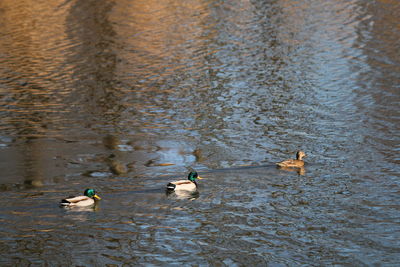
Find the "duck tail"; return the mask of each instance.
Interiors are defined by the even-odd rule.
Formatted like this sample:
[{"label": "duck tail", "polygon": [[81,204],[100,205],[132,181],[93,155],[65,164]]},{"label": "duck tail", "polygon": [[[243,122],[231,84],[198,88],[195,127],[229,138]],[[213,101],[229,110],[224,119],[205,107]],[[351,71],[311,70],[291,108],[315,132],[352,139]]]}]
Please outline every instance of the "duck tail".
[{"label": "duck tail", "polygon": [[62,199],[60,203],[61,206],[67,206],[71,204],[71,202],[66,199]]},{"label": "duck tail", "polygon": [[176,186],[176,185],[172,183],[168,183],[166,187],[166,189],[171,191],[175,190]]}]

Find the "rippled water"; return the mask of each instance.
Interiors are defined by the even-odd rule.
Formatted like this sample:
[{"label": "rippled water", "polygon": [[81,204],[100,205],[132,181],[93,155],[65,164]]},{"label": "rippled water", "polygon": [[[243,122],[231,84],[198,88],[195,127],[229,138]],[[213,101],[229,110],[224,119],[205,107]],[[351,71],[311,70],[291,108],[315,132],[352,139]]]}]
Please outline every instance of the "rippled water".
[{"label": "rippled water", "polygon": [[[397,0],[355,1],[334,0],[216,1],[110,1],[20,1],[2,0],[0,6],[0,265],[5,266],[119,266],[124,264],[142,266],[296,266],[301,265],[324,266],[394,266],[400,262],[400,184],[399,180],[400,124],[400,4]],[[166,195],[163,188],[171,180],[185,177],[192,167],[207,179],[200,181],[199,194],[185,198]],[[81,192],[88,187],[94,187],[103,199],[95,208],[66,210],[58,207],[60,198]],[[308,155],[306,168],[301,172],[275,169],[274,162],[294,156],[297,149],[304,149]]]}]

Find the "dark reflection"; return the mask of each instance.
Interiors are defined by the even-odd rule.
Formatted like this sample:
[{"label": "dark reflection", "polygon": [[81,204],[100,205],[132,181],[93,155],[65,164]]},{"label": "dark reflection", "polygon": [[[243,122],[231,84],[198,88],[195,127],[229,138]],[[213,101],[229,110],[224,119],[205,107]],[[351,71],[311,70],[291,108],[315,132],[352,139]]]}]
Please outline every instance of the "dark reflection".
[{"label": "dark reflection", "polygon": [[117,175],[119,175],[126,174],[128,171],[128,167],[123,163],[115,159],[111,158],[108,161],[108,162],[111,172]]},{"label": "dark reflection", "polygon": [[[121,94],[116,77],[116,71],[118,59],[116,52],[118,48],[116,34],[110,19],[110,14],[115,5],[114,1],[101,0],[99,1],[78,1],[73,3],[67,17],[67,34],[73,43],[79,44],[69,50],[68,62],[73,66],[73,72],[71,78],[74,82],[73,90],[70,97],[72,105],[78,104],[76,112],[82,113],[79,116],[83,123],[89,128],[97,129],[98,125],[103,123],[116,126],[120,117],[120,113],[124,108],[121,99]],[[98,129],[100,132],[104,129]]]},{"label": "dark reflection", "polygon": [[129,170],[127,165],[120,161],[118,158],[119,153],[118,150],[122,143],[120,139],[117,136],[109,134],[103,138],[103,144],[105,148],[112,151],[112,152],[105,161],[109,167],[109,169],[113,174],[118,175],[126,174]]},{"label": "dark reflection", "polygon": [[190,200],[194,200],[198,198],[199,198],[200,194],[198,191],[188,191],[180,190],[174,191],[166,190],[166,195],[168,198],[182,200],[186,200],[184,199]]},{"label": "dark reflection", "polygon": [[121,140],[118,137],[114,135],[108,134],[103,139],[103,144],[106,148],[110,150],[115,150],[119,148],[117,147],[121,144]]}]

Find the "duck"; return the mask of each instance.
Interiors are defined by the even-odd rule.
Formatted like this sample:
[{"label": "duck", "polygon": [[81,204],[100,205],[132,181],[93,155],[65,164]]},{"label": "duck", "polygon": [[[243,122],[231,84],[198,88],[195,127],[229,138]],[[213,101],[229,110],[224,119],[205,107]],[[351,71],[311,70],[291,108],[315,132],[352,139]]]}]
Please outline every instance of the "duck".
[{"label": "duck", "polygon": [[191,171],[188,175],[188,179],[186,180],[181,180],[175,181],[168,183],[166,187],[167,191],[171,192],[176,191],[186,191],[193,192],[197,190],[197,186],[196,179],[202,179],[204,178],[200,177],[196,171]]},{"label": "duck", "polygon": [[276,163],[277,166],[283,168],[301,168],[305,165],[304,164],[303,158],[307,156],[306,155],[305,152],[301,151],[298,151],[296,154],[296,159],[291,159]]},{"label": "duck", "polygon": [[101,200],[101,199],[96,193],[94,189],[86,189],[84,192],[83,196],[69,197],[61,200],[60,204],[61,206],[70,207],[85,207],[90,206],[95,204],[97,200]]}]

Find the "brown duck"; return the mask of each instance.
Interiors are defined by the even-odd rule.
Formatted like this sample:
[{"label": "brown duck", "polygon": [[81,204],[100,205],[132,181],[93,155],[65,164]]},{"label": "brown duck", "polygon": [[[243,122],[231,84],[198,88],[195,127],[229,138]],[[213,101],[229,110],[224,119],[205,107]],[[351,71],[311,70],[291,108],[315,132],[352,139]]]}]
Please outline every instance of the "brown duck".
[{"label": "brown duck", "polygon": [[283,162],[276,163],[278,167],[289,168],[301,168],[304,166],[304,162],[302,159],[307,156],[306,155],[303,151],[298,151],[296,154],[296,159],[292,159],[281,161]]}]

